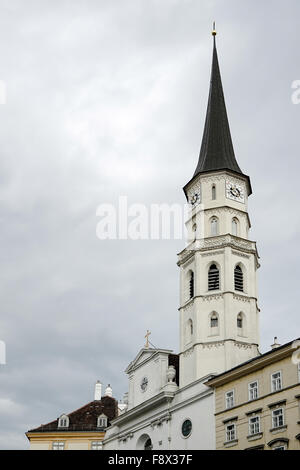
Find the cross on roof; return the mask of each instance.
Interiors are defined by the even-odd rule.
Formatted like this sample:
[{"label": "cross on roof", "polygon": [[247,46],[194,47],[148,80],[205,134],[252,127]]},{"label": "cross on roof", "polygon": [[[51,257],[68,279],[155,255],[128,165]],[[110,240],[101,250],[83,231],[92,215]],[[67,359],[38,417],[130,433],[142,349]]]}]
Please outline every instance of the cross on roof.
[{"label": "cross on roof", "polygon": [[149,337],[151,334],[151,333],[148,329],[147,332],[145,336],[146,340],[145,348],[149,348]]}]

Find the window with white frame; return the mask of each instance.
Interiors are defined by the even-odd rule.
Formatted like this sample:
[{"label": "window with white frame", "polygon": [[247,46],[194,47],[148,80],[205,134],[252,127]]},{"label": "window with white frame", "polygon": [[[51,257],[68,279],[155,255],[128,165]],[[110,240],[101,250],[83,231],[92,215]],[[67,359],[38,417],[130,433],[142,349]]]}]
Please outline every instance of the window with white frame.
[{"label": "window with white frame", "polygon": [[61,415],[58,421],[58,427],[61,428],[65,428],[69,427],[69,417],[66,415]]},{"label": "window with white frame", "polygon": [[226,392],[225,397],[225,401],[226,409],[232,408],[234,405],[234,392],[233,390],[231,391]]},{"label": "window with white frame", "polygon": [[276,428],[280,427],[284,425],[284,416],[283,409],[281,408],[279,408],[272,411],[272,428]]},{"label": "window with white frame", "polygon": [[65,446],[65,443],[62,441],[56,441],[52,443],[52,450],[64,450]]},{"label": "window with white frame", "polygon": [[258,434],[260,431],[260,418],[259,416],[249,417],[249,435],[251,435]]},{"label": "window with white frame", "polygon": [[282,445],[274,447],[273,448],[272,450],[277,450],[275,451],[280,450],[278,451],[286,450],[286,445]]},{"label": "window with white frame", "polygon": [[102,441],[92,441],[91,446],[91,450],[102,450]]},{"label": "window with white frame", "polygon": [[281,371],[274,373],[271,376],[271,384],[272,392],[274,392],[282,389],[282,382]]},{"label": "window with white frame", "polygon": [[103,427],[101,428],[107,427],[107,417],[103,414],[99,416],[97,422],[97,427]]},{"label": "window with white frame", "polygon": [[258,383],[259,382],[255,381],[251,383],[249,383],[248,388],[249,397],[249,401],[254,400],[258,398]]},{"label": "window with white frame", "polygon": [[231,423],[226,425],[226,442],[230,442],[231,441],[236,440],[236,425]]}]

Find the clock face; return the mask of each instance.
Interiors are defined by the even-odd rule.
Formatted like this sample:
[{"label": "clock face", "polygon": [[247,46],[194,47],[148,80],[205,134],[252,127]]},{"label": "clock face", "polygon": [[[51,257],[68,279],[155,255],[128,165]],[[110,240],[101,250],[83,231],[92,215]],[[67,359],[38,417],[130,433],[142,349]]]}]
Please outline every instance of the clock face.
[{"label": "clock face", "polygon": [[183,422],[182,427],[182,434],[184,437],[188,437],[191,433],[192,429],[192,422],[188,419],[187,419]]},{"label": "clock face", "polygon": [[144,377],[141,382],[140,386],[142,391],[144,392],[147,388],[148,384],[148,378],[146,377]]},{"label": "clock face", "polygon": [[245,199],[244,194],[244,189],[242,186],[229,181],[227,181],[226,184],[226,197],[233,200],[243,203]]},{"label": "clock face", "polygon": [[194,205],[193,206],[200,201],[200,194],[196,192],[192,194],[189,200],[190,204]]}]

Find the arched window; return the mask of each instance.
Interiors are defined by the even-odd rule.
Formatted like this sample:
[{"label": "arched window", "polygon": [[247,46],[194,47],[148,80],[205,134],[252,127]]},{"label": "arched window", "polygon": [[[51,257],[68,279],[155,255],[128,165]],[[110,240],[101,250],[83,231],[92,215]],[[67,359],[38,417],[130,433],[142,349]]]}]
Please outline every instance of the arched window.
[{"label": "arched window", "polygon": [[64,415],[61,415],[58,421],[58,427],[61,428],[68,428],[69,426],[69,417],[67,415],[63,414]]},{"label": "arched window", "polygon": [[232,234],[235,236],[239,235],[238,234],[238,220],[235,218],[233,218],[232,221]]},{"label": "arched window", "polygon": [[215,217],[214,216],[211,220],[211,236],[217,236],[218,234],[218,219]]},{"label": "arched window", "polygon": [[194,297],[194,275],[193,271],[190,271],[189,288],[189,293],[190,299]]},{"label": "arched window", "polygon": [[107,416],[104,414],[102,414],[98,417],[97,422],[97,427],[104,428],[108,427],[107,426]]},{"label": "arched window", "polygon": [[215,200],[216,198],[216,187],[214,183],[212,186],[212,200]]},{"label": "arched window", "polygon": [[243,316],[241,312],[240,312],[237,317],[237,327],[240,329],[244,328],[243,327]]},{"label": "arched window", "polygon": [[242,292],[244,289],[243,277],[243,273],[242,269],[238,264],[235,268],[234,273],[234,286],[235,290],[240,291]]},{"label": "arched window", "polygon": [[211,314],[210,324],[211,328],[215,328],[218,327],[218,316],[214,311],[212,315]]},{"label": "arched window", "polygon": [[218,290],[219,288],[219,270],[216,265],[217,264],[212,264],[209,269],[208,274],[208,289],[209,291],[214,290]]}]

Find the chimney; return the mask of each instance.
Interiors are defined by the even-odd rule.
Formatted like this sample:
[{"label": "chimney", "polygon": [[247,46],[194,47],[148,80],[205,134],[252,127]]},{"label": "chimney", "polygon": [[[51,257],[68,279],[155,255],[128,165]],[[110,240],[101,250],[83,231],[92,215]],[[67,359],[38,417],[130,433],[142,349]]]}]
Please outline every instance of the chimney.
[{"label": "chimney", "polygon": [[102,385],[100,381],[98,380],[95,385],[94,401],[95,400],[101,400],[102,392]]},{"label": "chimney", "polygon": [[274,337],[274,342],[271,346],[272,349],[275,349],[281,346],[277,341],[277,337]]},{"label": "chimney", "polygon": [[105,396],[113,397],[112,396],[112,389],[110,385],[109,383],[105,390]]}]

